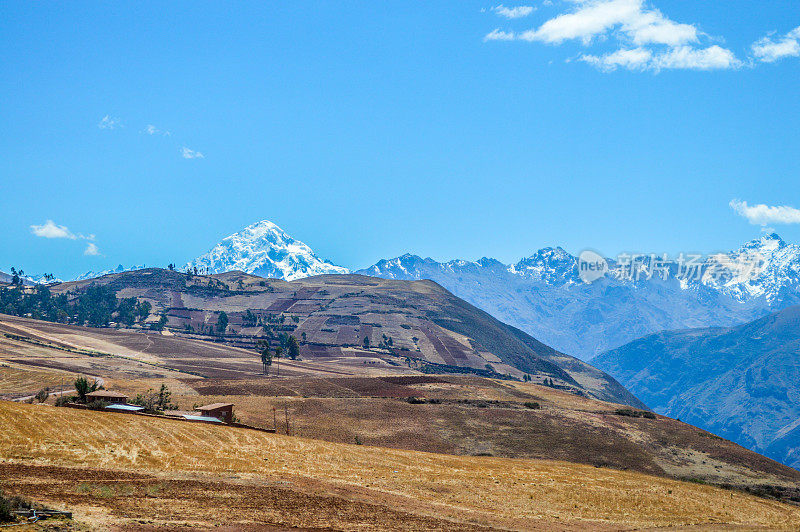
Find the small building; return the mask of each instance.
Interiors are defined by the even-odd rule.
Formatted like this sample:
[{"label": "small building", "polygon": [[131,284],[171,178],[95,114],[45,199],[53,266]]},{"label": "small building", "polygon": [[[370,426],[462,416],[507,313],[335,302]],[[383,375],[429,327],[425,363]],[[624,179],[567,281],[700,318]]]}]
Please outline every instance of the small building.
[{"label": "small building", "polygon": [[114,403],[104,407],[108,410],[122,412],[140,412],[144,410],[144,407],[136,405],[132,405],[120,403]]},{"label": "small building", "polygon": [[120,403],[123,404],[127,403],[128,397],[127,395],[121,393],[108,390],[97,390],[86,394],[89,401],[101,401],[112,404]]},{"label": "small building", "polygon": [[189,421],[193,421],[211,423],[218,423],[220,424],[224,422],[217,417],[205,416],[201,415],[181,414],[183,418]]},{"label": "small building", "polygon": [[199,413],[203,417],[209,417],[217,419],[227,423],[232,422],[233,418],[233,404],[229,403],[215,403],[195,408],[195,411]]}]

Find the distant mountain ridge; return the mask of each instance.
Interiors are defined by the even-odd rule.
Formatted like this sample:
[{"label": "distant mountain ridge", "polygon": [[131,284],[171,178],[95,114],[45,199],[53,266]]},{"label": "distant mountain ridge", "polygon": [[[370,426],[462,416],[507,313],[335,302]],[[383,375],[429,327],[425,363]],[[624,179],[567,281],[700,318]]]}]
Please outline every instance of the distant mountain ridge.
[{"label": "distant mountain ridge", "polygon": [[346,274],[350,271],[318,257],[309,246],[293,238],[268,219],[253,224],[238,232],[225,238],[208,252],[187,264],[186,268],[195,268],[211,274],[237,270],[263,277],[278,278],[290,281],[306,277],[325,274]]},{"label": "distant mountain ridge", "polygon": [[[560,247],[545,247],[509,266],[495,259],[437,261],[410,254],[383,260],[356,273],[382,278],[404,280],[430,279],[504,322],[519,328],[558,350],[587,360],[603,352],[657,331],[714,326],[730,326],[746,322],[800,302],[800,246],[784,242],[777,234],[769,234],[749,242],[732,252],[707,256],[702,259],[703,274],[695,279],[678,277],[681,266],[673,260],[665,263],[670,275],[665,280],[654,274],[658,266],[653,257],[643,257],[641,267],[647,278],[632,280],[608,275],[590,284],[581,281],[578,270],[579,258]],[[210,250],[185,266],[213,274],[236,270],[264,277],[294,280],[321,274],[344,274],[350,271],[317,256],[309,246],[293,238],[271,221],[262,220],[224,239]],[[757,256],[764,266],[752,275],[715,277],[712,273],[715,265],[742,261]],[[87,273],[75,279],[80,280],[132,269],[120,266],[113,270]],[[622,265],[608,259],[609,266],[617,269]]]},{"label": "distant mountain ridge", "polygon": [[590,363],[612,375],[656,412],[691,423],[793,467],[800,468],[800,306],[793,306],[746,324],[728,328],[721,327],[662,332],[642,338],[594,358]]},{"label": "distant mountain ridge", "polygon": [[[581,281],[578,270],[578,258],[559,247],[544,248],[512,265],[507,265],[489,257],[474,261],[456,260],[441,262],[409,254],[381,261],[356,273],[391,279],[432,279],[454,293],[505,322],[520,328],[547,344],[584,360],[656,331],[717,325],[728,326],[752,320],[771,312],[800,302],[800,246],[786,243],[777,234],[769,234],[747,243],[736,251],[704,257],[702,275],[696,279],[678,278],[679,264],[671,260],[665,265],[670,274],[665,280],[656,275],[635,280],[607,276],[590,284]],[[748,257],[760,257],[761,269],[751,276],[713,276],[713,265],[743,262]],[[643,257],[642,262],[643,273],[652,272],[656,265],[652,257]],[[609,259],[612,268],[620,265]]]},{"label": "distant mountain ridge", "polygon": [[120,264],[116,268],[99,271],[95,271],[91,270],[70,280],[73,281],[77,281],[91,279],[115,273],[145,269],[147,266],[143,264],[129,267],[125,267]]}]

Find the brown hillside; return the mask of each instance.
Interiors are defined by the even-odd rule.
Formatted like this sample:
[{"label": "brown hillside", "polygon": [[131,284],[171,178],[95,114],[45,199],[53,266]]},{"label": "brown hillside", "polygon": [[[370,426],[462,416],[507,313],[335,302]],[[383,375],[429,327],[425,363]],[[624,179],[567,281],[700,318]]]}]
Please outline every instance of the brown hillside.
[{"label": "brown hillside", "polygon": [[314,527],[329,529],[393,530],[465,530],[485,528],[560,530],[677,527],[793,528],[800,518],[800,508],[714,487],[564,462],[453,456],[322,442],[240,429],[153,418],[0,402],[0,456],[0,483],[7,490],[74,511],[78,521],[98,529],[147,527],[169,529],[226,525],[238,529],[265,526]]},{"label": "brown hillside", "polygon": [[[234,272],[210,276],[189,276],[183,273],[158,269],[148,269],[108,275],[100,278],[57,285],[51,291],[75,296],[93,283],[113,288],[119,297],[135,297],[152,302],[154,313],[164,312],[168,318],[168,327],[175,334],[208,340],[222,310],[230,318],[227,333],[222,339],[229,344],[251,348],[259,338],[275,338],[283,332],[303,339],[302,355],[305,360],[318,360],[372,358],[391,364],[434,373],[468,371],[486,376],[506,374],[519,378],[528,372],[536,383],[551,379],[556,386],[589,396],[643,408],[643,404],[609,376],[572,357],[559,353],[519,330],[504,324],[453,295],[432,281],[395,281],[355,275],[320,276],[289,282]],[[364,347],[364,338],[369,340],[369,348]],[[246,320],[247,316],[254,317],[256,322]]]}]

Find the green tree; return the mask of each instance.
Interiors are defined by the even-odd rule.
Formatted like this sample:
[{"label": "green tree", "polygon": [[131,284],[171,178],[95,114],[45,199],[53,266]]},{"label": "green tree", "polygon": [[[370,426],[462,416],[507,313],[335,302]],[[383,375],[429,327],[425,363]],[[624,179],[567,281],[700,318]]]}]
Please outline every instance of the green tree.
[{"label": "green tree", "polygon": [[117,311],[118,321],[128,327],[132,326],[135,322],[137,317],[137,301],[135,297],[119,299]]},{"label": "green tree", "polygon": [[265,375],[268,374],[268,368],[272,363],[272,354],[270,350],[269,343],[265,342],[261,351],[261,359]]},{"label": "green tree", "polygon": [[12,502],[7,498],[3,494],[0,490],[0,522],[7,522],[11,521],[15,519],[15,514],[12,512],[17,508],[12,508]]},{"label": "green tree", "polygon": [[96,381],[89,382],[83,375],[75,380],[74,386],[77,393],[79,402],[86,403],[87,399],[87,394],[97,390],[98,386]]},{"label": "green tree", "polygon": [[163,331],[168,321],[166,314],[162,313],[160,317],[158,322],[151,325],[151,329],[159,331]]},{"label": "green tree", "polygon": [[229,320],[225,311],[221,311],[219,315],[217,320],[216,329],[219,334],[224,334],[228,327]]},{"label": "green tree", "polygon": [[90,326],[95,327],[106,327],[112,318],[112,314],[117,310],[117,303],[116,292],[111,288],[107,286],[102,286],[92,285],[87,288],[84,293],[79,296],[77,303],[78,324],[85,323]]},{"label": "green tree", "polygon": [[370,341],[368,336],[365,336],[363,342],[363,346],[365,349],[369,349],[370,345]]},{"label": "green tree", "polygon": [[11,267],[11,272],[12,276],[11,283],[13,285],[17,285],[22,284],[20,280],[20,277],[25,273],[20,270],[19,272],[14,268],[16,267]]},{"label": "green tree", "polygon": [[44,387],[46,388],[42,388],[35,396],[35,399],[40,403],[42,403],[46,401],[49,397],[50,393],[50,391],[49,387]]},{"label": "green tree", "polygon": [[300,348],[297,339],[293,336],[289,336],[287,344],[288,351],[288,355],[292,360],[296,360],[300,354]]},{"label": "green tree", "polygon": [[166,385],[162,383],[156,398],[156,404],[159,410],[163,411],[169,409],[170,406],[173,406],[170,403],[171,393]]},{"label": "green tree", "polygon": [[149,316],[152,308],[152,305],[147,301],[139,301],[136,306],[136,313],[139,320],[142,321],[146,320]]}]

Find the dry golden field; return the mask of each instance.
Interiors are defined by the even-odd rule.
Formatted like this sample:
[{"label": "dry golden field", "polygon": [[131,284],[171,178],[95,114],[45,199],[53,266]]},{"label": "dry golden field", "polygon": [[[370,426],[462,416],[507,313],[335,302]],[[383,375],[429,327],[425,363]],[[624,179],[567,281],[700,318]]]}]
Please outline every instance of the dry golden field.
[{"label": "dry golden field", "polygon": [[65,372],[38,370],[33,370],[22,367],[15,367],[5,363],[0,363],[0,399],[11,399],[31,395],[48,386],[53,391],[57,391],[63,385],[63,390],[71,390],[76,374]]},{"label": "dry golden field", "polygon": [[557,461],[457,456],[334,443],[240,429],[146,417],[0,402],[0,485],[10,491],[43,498],[42,502],[72,508],[78,520],[97,527],[224,525],[242,527],[259,525],[369,530],[462,529],[480,526],[516,529],[652,528],[657,527],[759,527],[792,529],[800,522],[800,508],[734,491],[640,474]]}]

